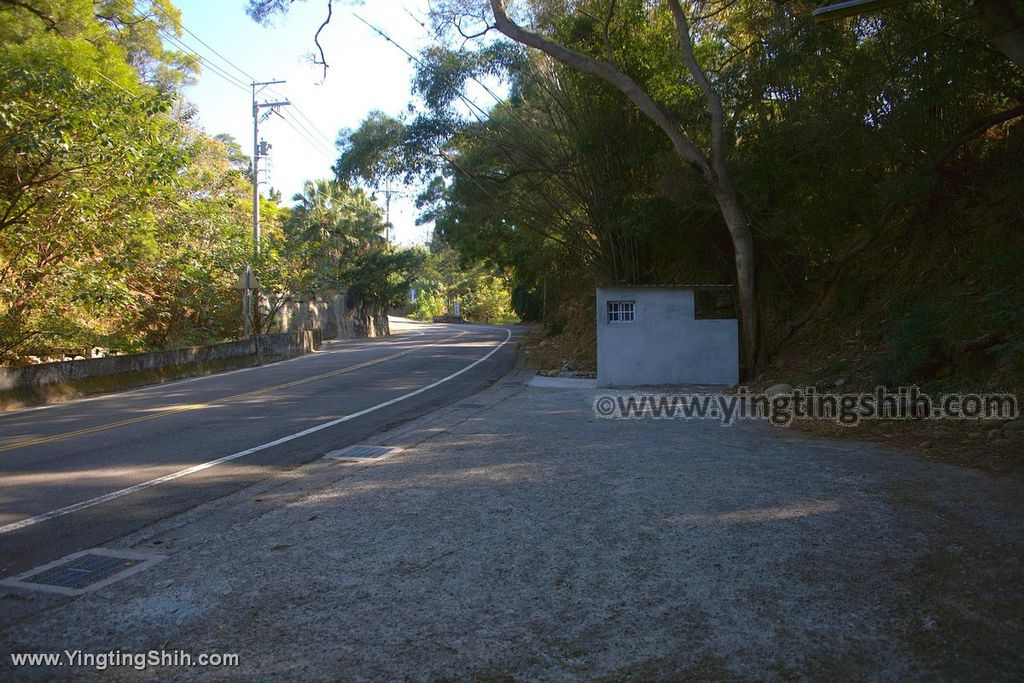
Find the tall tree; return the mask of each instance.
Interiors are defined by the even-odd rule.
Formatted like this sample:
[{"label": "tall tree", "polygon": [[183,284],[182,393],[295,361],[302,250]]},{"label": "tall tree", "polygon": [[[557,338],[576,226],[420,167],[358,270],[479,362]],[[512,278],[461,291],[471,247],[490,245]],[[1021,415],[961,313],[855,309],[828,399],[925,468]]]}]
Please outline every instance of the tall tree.
[{"label": "tall tree", "polygon": [[[604,57],[597,58],[570,47],[536,31],[527,29],[512,19],[503,0],[489,0],[494,28],[513,40],[542,52],[575,69],[596,76],[619,90],[667,135],[678,155],[701,174],[716,199],[733,245],[744,348],[748,368],[753,370],[758,360],[760,334],[756,284],[756,258],[751,227],[730,174],[727,158],[733,144],[726,134],[726,113],[717,87],[699,62],[695,53],[689,18],[678,0],[667,0],[676,31],[680,58],[687,74],[703,95],[708,128],[706,135],[672,113],[668,107],[658,101],[631,76],[620,69],[616,61],[612,30],[622,5],[630,4],[633,11],[646,11],[647,2],[619,3],[614,0],[584,3],[588,12],[602,18]],[[445,6],[435,15],[443,22],[447,21],[461,30],[464,4],[455,2],[455,6]],[[699,141],[706,136],[706,145]]]}]

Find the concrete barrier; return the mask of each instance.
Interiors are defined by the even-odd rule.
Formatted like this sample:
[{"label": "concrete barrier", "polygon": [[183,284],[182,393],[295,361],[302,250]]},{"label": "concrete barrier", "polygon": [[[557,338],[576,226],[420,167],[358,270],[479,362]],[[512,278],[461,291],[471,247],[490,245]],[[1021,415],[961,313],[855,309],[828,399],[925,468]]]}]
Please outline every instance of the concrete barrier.
[{"label": "concrete barrier", "polygon": [[390,333],[386,310],[378,306],[361,302],[350,294],[336,294],[326,298],[317,297],[311,300],[297,300],[284,303],[277,307],[277,301],[272,302],[277,310],[272,329],[282,332],[312,329],[321,329],[324,339],[347,339],[386,336]]},{"label": "concrete barrier", "polygon": [[240,341],[197,347],[14,367],[0,367],[0,411],[28,405],[60,401],[87,395],[124,389],[281,360],[309,353],[319,346],[321,341],[319,330],[263,335]]}]

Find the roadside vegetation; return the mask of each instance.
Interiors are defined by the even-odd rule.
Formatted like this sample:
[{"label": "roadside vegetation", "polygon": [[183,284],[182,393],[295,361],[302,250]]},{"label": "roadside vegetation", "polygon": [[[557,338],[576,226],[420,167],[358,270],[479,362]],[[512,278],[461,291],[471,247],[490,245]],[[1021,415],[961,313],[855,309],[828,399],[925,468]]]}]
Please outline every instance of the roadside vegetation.
[{"label": "roadside vegetation", "polygon": [[[374,111],[358,129],[343,134],[335,178],[312,181],[293,209],[276,196],[264,201],[264,250],[256,268],[267,290],[312,297],[345,288],[371,300],[401,306],[413,287],[420,293],[411,313],[424,318],[444,313],[453,298],[474,321],[520,317],[540,323],[552,364],[593,365],[594,286],[611,284],[734,283],[744,331],[743,363],[750,381],[854,387],[916,383],[928,389],[1019,389],[1024,371],[1024,122],[1024,69],[1018,59],[1019,23],[994,32],[993,15],[1020,19],[1022,8],[1010,0],[965,4],[921,0],[833,23],[814,23],[811,2],[588,0],[568,4],[546,0],[447,0],[433,4],[433,45],[417,54],[411,108],[399,116]],[[174,6],[155,0],[140,21],[126,0],[55,2],[0,3],[0,164],[0,360],[94,345],[127,350],[209,342],[237,335],[241,325],[236,280],[250,257],[246,157],[232,140],[196,131],[180,87],[196,74],[196,64],[161,44],[155,27],[178,31]],[[371,197],[382,185],[403,182],[421,187],[422,220],[436,225],[430,248],[397,252],[379,237],[384,223]],[[288,1],[253,0],[249,12],[260,21],[288,8]]]},{"label": "roadside vegetation", "polygon": [[460,317],[471,322],[493,324],[515,322],[519,318],[512,312],[510,293],[506,280],[482,264],[464,264],[455,250],[443,243],[435,240],[430,245],[413,285],[416,290],[416,297],[411,306],[410,318],[429,321],[435,317],[453,314],[452,301],[459,301]]},{"label": "roadside vegetation", "polygon": [[195,112],[182,95],[182,88],[199,73],[193,56],[166,48],[159,32],[181,35],[180,14],[168,0],[134,3],[129,0],[34,0],[0,3],[0,364],[89,355],[89,349],[128,352],[206,344],[240,337],[242,330],[241,296],[236,283],[249,263],[272,303],[258,322],[261,331],[273,329],[275,311],[287,301],[349,291],[364,309],[383,309],[402,300],[424,257],[420,253],[395,250],[383,240],[384,214],[365,190],[332,179],[309,181],[293,207],[276,192],[262,200],[262,249],[258,261],[253,258],[250,159],[229,135],[212,136],[194,127]]},{"label": "roadside vegetation", "polygon": [[[739,283],[737,236],[713,174],[726,175],[753,239],[756,311],[738,310],[756,337],[743,349],[748,380],[852,386],[922,384],[931,389],[1017,388],[1024,373],[1024,168],[1024,70],[966,4],[915,1],[835,23],[812,22],[813,3],[749,1],[693,3],[591,0],[571,4],[535,0],[514,3],[505,19],[503,2],[437,2],[433,16],[437,45],[417,55],[416,110],[400,119],[374,114],[354,135],[344,157],[347,168],[397,167],[429,183],[420,200],[439,240],[508,278],[517,314],[543,322],[555,363],[593,364],[593,288],[608,284]],[[622,92],[623,76],[644,94]],[[647,110],[644,97],[654,101],[665,116]],[[1011,15],[1022,16],[1019,5],[1002,3]]]},{"label": "roadside vegetation", "polygon": [[[1007,0],[967,3],[912,1],[833,23],[815,23],[810,2],[589,0],[569,4],[544,0],[447,0],[433,4],[436,45],[418,55],[414,112],[401,118],[371,117],[353,137],[347,155],[368,165],[399,155],[408,174],[428,183],[420,201],[439,241],[507,276],[516,313],[542,324],[526,341],[532,360],[545,369],[595,370],[594,288],[601,285],[725,283],[736,284],[746,384],[757,390],[778,383],[844,392],[916,385],[928,392],[1003,391],[1024,395],[1024,131],[1024,5]],[[931,457],[997,472],[1021,469],[1019,424],[913,422],[862,424],[855,429],[805,422],[800,429],[918,449]]]}]

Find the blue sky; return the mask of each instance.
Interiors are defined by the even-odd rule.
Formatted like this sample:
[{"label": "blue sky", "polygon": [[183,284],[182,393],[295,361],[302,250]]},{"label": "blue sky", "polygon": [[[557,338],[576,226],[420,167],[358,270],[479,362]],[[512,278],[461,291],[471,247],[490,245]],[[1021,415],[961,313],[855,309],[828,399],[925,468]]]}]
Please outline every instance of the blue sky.
[{"label": "blue sky", "polygon": [[[429,36],[413,17],[424,19],[427,9],[427,0],[378,0],[354,6],[335,0],[332,20],[320,35],[329,67],[325,81],[321,67],[311,64],[308,57],[315,49],[314,34],[326,16],[327,0],[294,1],[287,16],[275,18],[267,28],[254,23],[244,12],[245,0],[176,0],[186,30],[180,40],[219,70],[242,82],[284,79],[288,82],[264,92],[267,99],[289,99],[293,104],[285,121],[274,115],[261,125],[261,136],[271,143],[270,184],[289,200],[306,179],[330,177],[330,167],[338,155],[333,145],[339,129],[356,127],[369,111],[376,109],[399,116],[408,104],[413,67],[401,52],[352,16],[356,13],[414,52],[429,43]],[[199,125],[211,134],[230,133],[250,155],[252,142],[251,96],[249,90],[214,72],[214,68],[205,67],[198,84],[187,89],[186,97],[198,107]],[[404,245],[425,241],[429,227],[415,225],[416,212],[409,188],[397,187],[407,195],[392,199],[393,241]]]}]

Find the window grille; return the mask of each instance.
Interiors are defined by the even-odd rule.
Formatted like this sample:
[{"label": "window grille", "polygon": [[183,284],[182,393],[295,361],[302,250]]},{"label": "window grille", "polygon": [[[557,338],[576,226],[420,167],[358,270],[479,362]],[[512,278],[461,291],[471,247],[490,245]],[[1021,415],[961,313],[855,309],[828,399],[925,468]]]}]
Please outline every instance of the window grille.
[{"label": "window grille", "polygon": [[607,319],[608,323],[630,323],[635,322],[635,301],[609,301],[607,304]]}]

